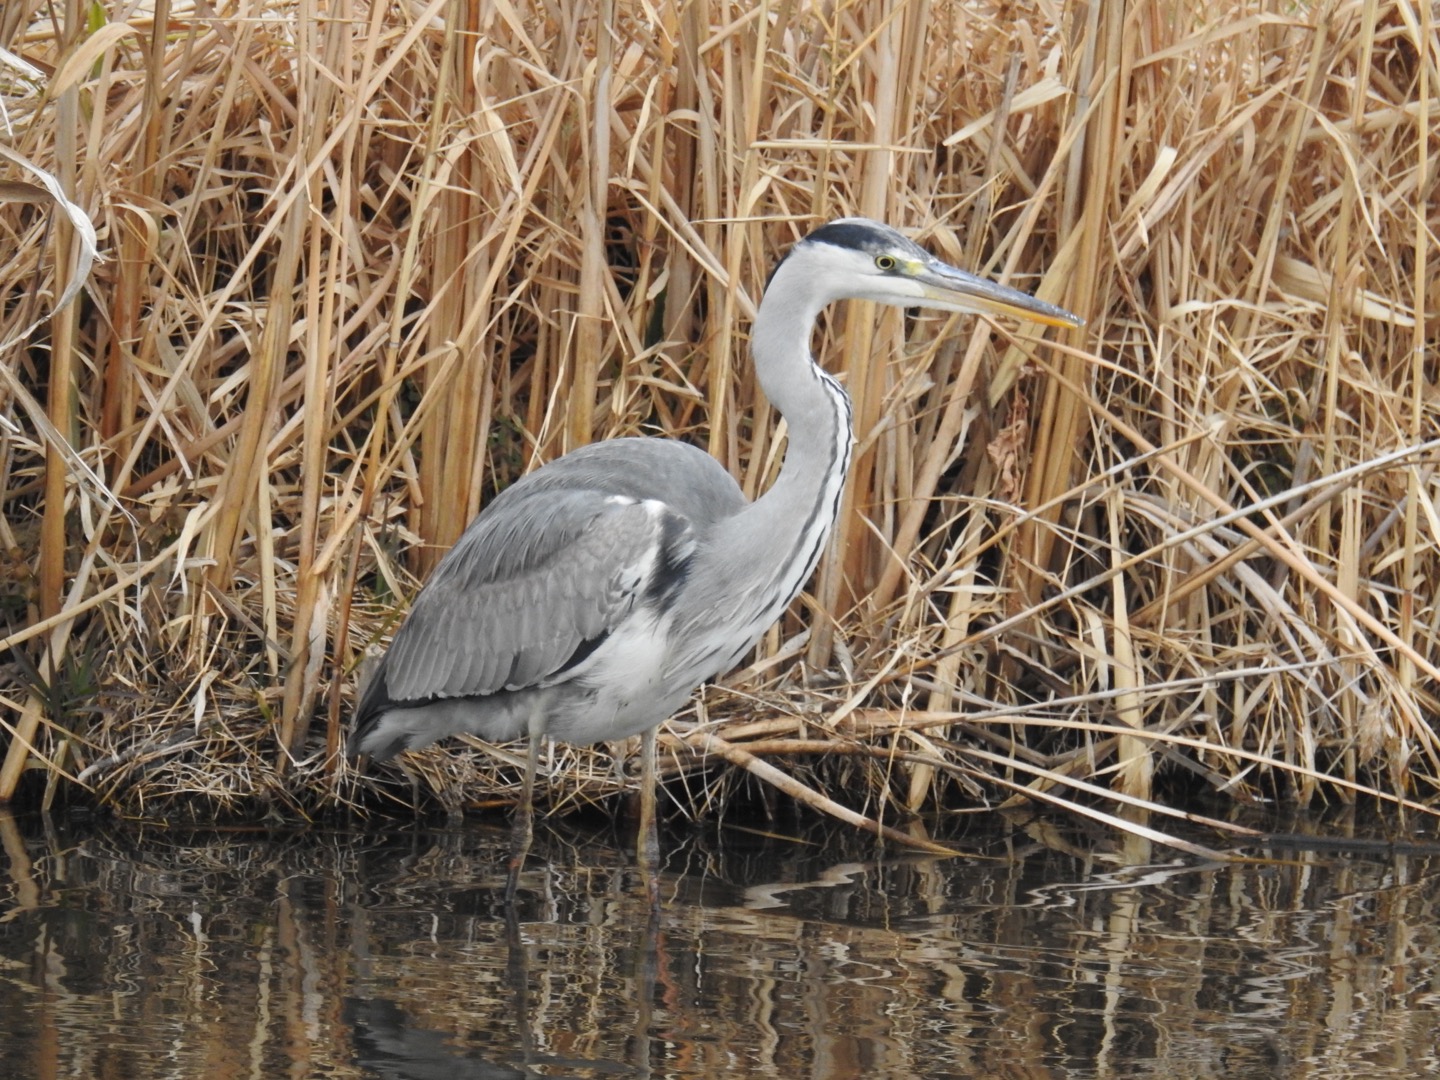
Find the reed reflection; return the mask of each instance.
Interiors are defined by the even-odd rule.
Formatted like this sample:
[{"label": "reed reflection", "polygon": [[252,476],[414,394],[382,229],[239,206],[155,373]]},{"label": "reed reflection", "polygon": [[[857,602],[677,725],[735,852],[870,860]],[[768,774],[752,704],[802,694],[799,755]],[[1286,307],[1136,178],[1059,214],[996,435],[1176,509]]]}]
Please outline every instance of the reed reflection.
[{"label": "reed reflection", "polygon": [[1440,1074],[1433,1023],[1440,963],[1440,861],[1422,844],[1392,850],[1311,848],[1292,842],[1251,850],[1255,863],[1216,863],[1030,820],[969,831],[974,858],[886,857],[862,838],[816,832],[781,841],[739,832],[670,837],[658,913],[627,856],[624,830],[541,829],[516,905],[505,906],[505,828],[388,828],[382,832],[284,834],[135,831],[0,816],[5,886],[0,901],[0,1068],[4,1075],[121,1074],[139,1077],[216,1072],[214,1062],[242,1060],[242,1071],[343,1076],[1158,1076],[1407,1076]]}]

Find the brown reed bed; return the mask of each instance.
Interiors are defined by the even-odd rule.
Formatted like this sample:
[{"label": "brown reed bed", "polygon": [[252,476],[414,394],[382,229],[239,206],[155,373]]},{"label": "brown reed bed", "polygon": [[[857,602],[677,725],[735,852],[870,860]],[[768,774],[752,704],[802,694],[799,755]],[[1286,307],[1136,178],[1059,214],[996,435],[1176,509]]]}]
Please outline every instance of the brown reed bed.
[{"label": "brown reed bed", "polygon": [[[705,692],[662,738],[670,794],[689,814],[713,814],[745,790],[782,793],[872,829],[922,811],[1037,801],[1112,820],[1191,799],[1381,800],[1419,810],[1437,803],[1440,491],[1440,290],[1436,12],[1415,2],[1050,3],[640,4],[337,3],[107,4],[103,10],[20,0],[0,10],[0,343],[5,637],[0,799],[71,795],[147,816],[308,815],[348,806],[505,804],[519,781],[513,748],[454,743],[362,775],[338,755],[359,657],[385,637],[426,571],[490,495],[535,464],[590,440],[643,432],[693,440],[720,458],[753,496],[774,475],[782,442],[745,359],[748,319],[776,253],[821,220],[858,212],[908,228],[940,255],[1026,287],[1089,318],[1085,330],[1047,341],[1010,326],[849,310],[832,313],[819,345],[856,400],[857,465],[834,543],[804,602],[764,641],[751,666]],[[552,807],[608,800],[629,787],[624,750],[556,748],[544,781]]]}]

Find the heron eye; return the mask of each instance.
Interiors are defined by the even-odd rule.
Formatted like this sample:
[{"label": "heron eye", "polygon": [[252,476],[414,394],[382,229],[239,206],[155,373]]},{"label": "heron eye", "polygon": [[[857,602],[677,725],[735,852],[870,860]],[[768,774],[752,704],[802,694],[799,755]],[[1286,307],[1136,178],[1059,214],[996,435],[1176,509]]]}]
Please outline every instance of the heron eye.
[{"label": "heron eye", "polygon": [[875,265],[879,270],[888,272],[894,270],[897,266],[897,260],[891,255],[882,254],[875,257]]}]

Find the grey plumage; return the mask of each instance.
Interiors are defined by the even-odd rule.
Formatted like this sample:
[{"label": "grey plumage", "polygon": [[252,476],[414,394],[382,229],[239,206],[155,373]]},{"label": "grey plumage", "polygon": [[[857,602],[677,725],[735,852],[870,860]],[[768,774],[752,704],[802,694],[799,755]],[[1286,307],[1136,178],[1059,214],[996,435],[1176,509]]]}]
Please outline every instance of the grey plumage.
[{"label": "grey plumage", "polygon": [[597,694],[585,667],[622,626],[633,622],[638,604],[645,610],[671,603],[693,560],[696,537],[747,504],[735,481],[713,458],[688,444],[652,439],[618,439],[581,448],[522,478],[496,497],[437,566],[369,684],[356,716],[350,748],[382,759],[463,730],[497,741],[525,736],[532,712],[544,707],[548,734],[565,741],[584,742],[629,736],[650,725],[651,709],[633,716],[620,731],[607,726],[586,738],[596,723]]}]

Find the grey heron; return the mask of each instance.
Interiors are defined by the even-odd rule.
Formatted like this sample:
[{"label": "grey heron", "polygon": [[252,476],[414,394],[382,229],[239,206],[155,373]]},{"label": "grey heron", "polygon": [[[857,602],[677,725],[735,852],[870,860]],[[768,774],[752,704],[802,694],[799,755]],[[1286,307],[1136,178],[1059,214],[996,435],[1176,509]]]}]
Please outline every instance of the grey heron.
[{"label": "grey heron", "polygon": [[686,443],[653,438],[621,438],[585,446],[545,464],[496,495],[434,569],[365,689],[353,720],[349,752],[384,759],[462,732],[494,742],[529,737],[508,895],[530,843],[533,787],[542,738],[582,745],[644,734],[640,858],[647,867],[656,860],[654,784],[655,727],[683,706],[697,685],[732,668],[781,615],[813,572],[836,516],[851,456],[851,407],[845,389],[812,358],[809,339],[821,309],[844,298],[956,312],[1002,313],[1054,326],[1080,327],[1082,320],[1063,309],[947,265],[890,227],[861,218],[843,218],[820,227],[794,245],[772,273],[753,324],[751,346],[759,384],[789,428],[783,465],[771,488],[751,503],[720,462]]}]

